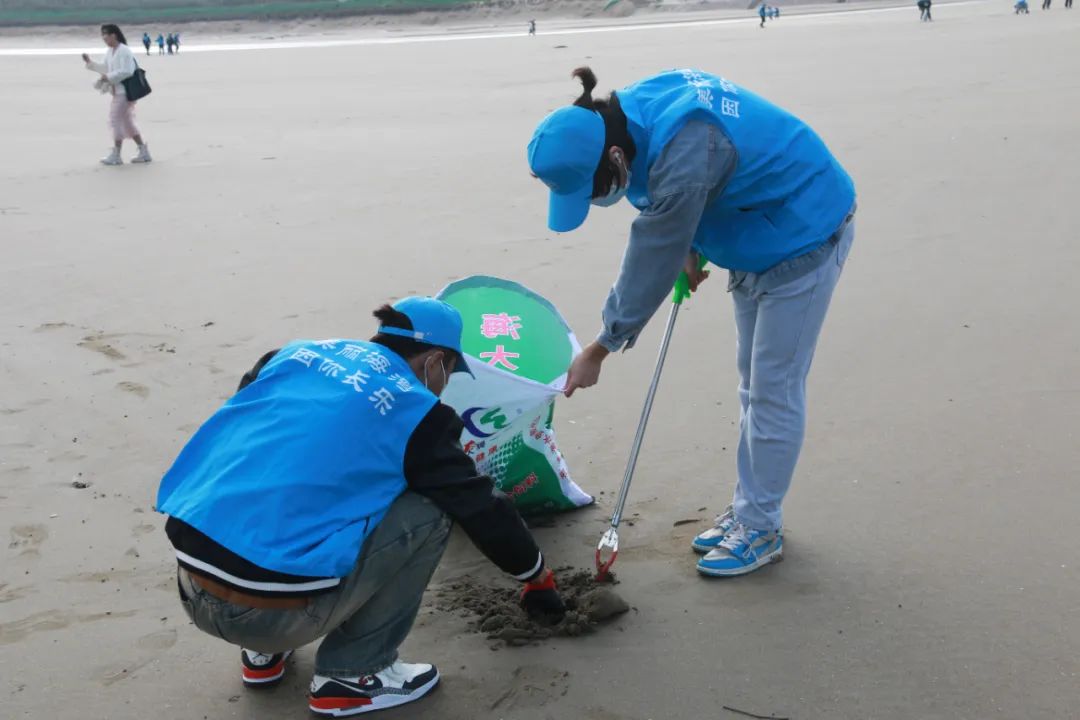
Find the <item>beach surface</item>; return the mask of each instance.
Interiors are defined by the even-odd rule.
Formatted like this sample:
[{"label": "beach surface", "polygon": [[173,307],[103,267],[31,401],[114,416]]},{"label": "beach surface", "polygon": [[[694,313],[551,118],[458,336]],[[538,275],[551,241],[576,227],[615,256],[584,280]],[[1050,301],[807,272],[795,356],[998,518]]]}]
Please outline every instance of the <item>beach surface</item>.
[{"label": "beach surface", "polygon": [[[435,293],[454,278],[483,273],[519,281],[554,301],[584,342],[593,337],[635,213],[627,206],[595,211],[581,230],[565,236],[546,231],[546,190],[528,174],[524,149],[539,118],[576,97],[570,69],[589,63],[607,92],[663,68],[694,66],[722,74],[789,109],[813,125],[852,174],[859,190],[857,233],[811,372],[808,438],[785,509],[786,560],[740,580],[699,578],[688,542],[731,500],[738,415],[734,327],[724,274],[718,270],[681,311],[622,529],[618,592],[633,608],[595,633],[506,648],[470,630],[469,616],[439,608],[435,595],[463,578],[511,587],[462,537],[454,537],[402,656],[439,665],[443,685],[428,699],[378,716],[393,719],[653,720],[743,717],[723,707],[796,720],[1058,720],[1080,717],[1080,305],[1078,297],[1080,14],[1060,7],[1015,17],[1008,2],[935,3],[933,23],[919,23],[917,8],[874,4],[794,8],[762,31],[748,11],[692,14],[681,23],[552,19],[531,39],[515,24],[413,26],[257,34],[188,35],[179,57],[138,56],[155,90],[136,115],[156,159],[150,166],[105,167],[107,106],[73,50],[96,47],[96,36],[24,34],[0,37],[0,244],[0,702],[3,718],[154,720],[304,718],[314,648],[300,648],[279,688],[255,693],[241,687],[238,650],[191,627],[177,600],[174,557],[153,505],[159,479],[187,439],[263,353],[295,337],[369,336],[372,309],[392,297]],[[553,566],[589,567],[618,489],[666,314],[663,307],[632,350],[607,360],[599,386],[557,403],[557,439],[576,479],[599,503],[535,531]]]}]

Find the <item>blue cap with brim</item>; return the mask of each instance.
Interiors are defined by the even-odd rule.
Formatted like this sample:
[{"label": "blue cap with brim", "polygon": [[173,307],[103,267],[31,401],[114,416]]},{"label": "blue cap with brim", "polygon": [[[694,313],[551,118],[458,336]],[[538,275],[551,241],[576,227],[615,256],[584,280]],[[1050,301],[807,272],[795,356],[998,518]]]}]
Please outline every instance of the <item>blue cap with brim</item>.
[{"label": "blue cap with brim", "polygon": [[463,324],[460,314],[454,307],[443,301],[429,297],[411,296],[394,303],[392,307],[407,316],[413,326],[412,330],[381,325],[378,329],[379,333],[409,338],[417,342],[449,349],[456,354],[457,360],[453,372],[464,372],[473,376],[461,349],[461,339]]},{"label": "blue cap with brim", "polygon": [[568,232],[580,226],[588,216],[593,186],[593,179],[605,149],[605,126],[602,117],[595,111],[576,106],[568,106],[551,113],[538,125],[528,146],[528,160],[532,173],[542,180],[550,189],[548,228],[556,232]]}]

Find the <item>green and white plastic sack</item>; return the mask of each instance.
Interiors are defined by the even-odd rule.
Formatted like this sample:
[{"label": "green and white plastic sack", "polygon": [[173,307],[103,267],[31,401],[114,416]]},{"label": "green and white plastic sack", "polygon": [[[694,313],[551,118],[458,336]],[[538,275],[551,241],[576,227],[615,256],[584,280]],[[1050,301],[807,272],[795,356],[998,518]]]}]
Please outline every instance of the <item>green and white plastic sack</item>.
[{"label": "green and white plastic sack", "polygon": [[463,320],[462,348],[475,378],[456,372],[441,398],[462,417],[465,427],[461,440],[466,451],[475,461],[479,471],[490,476],[499,489],[511,497],[522,515],[563,511],[590,504],[595,501],[572,480],[563,455],[558,449],[552,424],[555,401],[564,386],[569,365],[582,348],[563,318],[549,300],[514,282],[487,276],[471,276],[448,285],[437,296],[459,310]]}]

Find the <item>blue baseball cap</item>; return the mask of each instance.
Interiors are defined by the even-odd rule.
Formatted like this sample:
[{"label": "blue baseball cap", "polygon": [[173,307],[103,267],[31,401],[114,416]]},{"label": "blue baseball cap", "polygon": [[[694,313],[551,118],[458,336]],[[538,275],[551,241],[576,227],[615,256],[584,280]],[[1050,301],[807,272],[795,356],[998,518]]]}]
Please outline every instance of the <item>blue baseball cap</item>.
[{"label": "blue baseball cap", "polygon": [[550,188],[548,226],[554,232],[568,232],[579,227],[588,215],[593,188],[593,178],[604,154],[606,130],[602,117],[595,111],[576,106],[568,106],[555,111],[544,118],[535,131],[528,147],[528,161],[532,172]]},{"label": "blue baseball cap", "polygon": [[411,296],[394,303],[391,307],[407,316],[413,326],[412,330],[382,325],[378,328],[378,332],[407,338],[426,344],[447,348],[456,354],[457,360],[453,372],[464,372],[474,377],[461,350],[462,320],[457,309],[445,302],[431,297]]}]

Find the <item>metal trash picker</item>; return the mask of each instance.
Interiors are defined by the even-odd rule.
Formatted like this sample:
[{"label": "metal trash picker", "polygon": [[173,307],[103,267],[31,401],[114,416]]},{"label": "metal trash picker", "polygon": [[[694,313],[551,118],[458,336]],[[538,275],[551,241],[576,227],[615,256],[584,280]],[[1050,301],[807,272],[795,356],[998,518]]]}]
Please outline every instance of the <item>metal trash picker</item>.
[{"label": "metal trash picker", "polygon": [[[662,340],[655,369],[632,445],[628,462],[610,522],[610,526],[601,537],[595,553],[595,562],[597,571],[596,580],[601,581],[606,577],[617,557],[619,540],[618,531],[652,406],[680,307],[683,301],[691,295],[687,274],[683,271],[675,283],[671,308]],[[702,256],[699,261],[699,270],[705,267],[707,260]],[[604,562],[603,556],[605,549],[610,550],[611,556]]]}]

